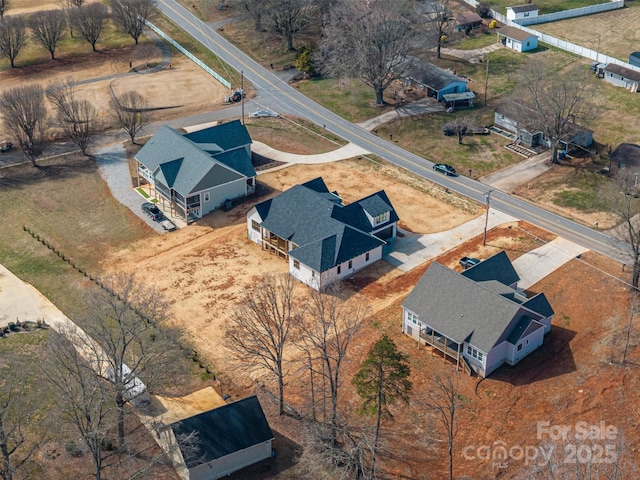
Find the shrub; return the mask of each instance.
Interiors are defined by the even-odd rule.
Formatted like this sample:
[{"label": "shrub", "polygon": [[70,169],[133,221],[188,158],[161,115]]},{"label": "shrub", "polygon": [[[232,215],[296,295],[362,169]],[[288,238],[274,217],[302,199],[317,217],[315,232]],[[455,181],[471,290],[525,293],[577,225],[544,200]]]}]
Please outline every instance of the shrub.
[{"label": "shrub", "polygon": [[9,322],[8,325],[9,330],[12,331],[17,331],[18,329],[18,327],[15,322]]},{"label": "shrub", "polygon": [[312,76],[315,74],[315,71],[313,59],[313,52],[312,47],[307,46],[303,46],[300,50],[296,58],[295,67],[302,72]]},{"label": "shrub", "polygon": [[66,451],[73,457],[80,457],[84,454],[83,450],[80,445],[78,445],[75,441],[71,440],[70,440],[66,442],[65,447]]},{"label": "shrub", "polygon": [[489,4],[485,2],[481,2],[477,4],[476,9],[476,13],[482,17],[483,18],[490,18],[491,16],[491,9]]}]

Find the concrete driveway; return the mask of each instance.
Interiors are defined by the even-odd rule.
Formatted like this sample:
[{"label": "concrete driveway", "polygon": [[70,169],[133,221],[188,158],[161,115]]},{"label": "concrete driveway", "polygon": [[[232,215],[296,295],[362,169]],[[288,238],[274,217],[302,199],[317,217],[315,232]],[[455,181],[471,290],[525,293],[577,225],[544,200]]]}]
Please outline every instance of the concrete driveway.
[{"label": "concrete driveway", "polygon": [[550,242],[517,258],[513,263],[513,265],[520,278],[518,283],[518,287],[526,290],[572,259],[589,250],[561,237],[558,237]]},{"label": "concrete driveway", "polygon": [[[402,232],[405,236],[394,239],[393,251],[383,258],[402,271],[407,272],[429,260],[436,257],[457,246],[483,233],[486,218],[484,214],[451,230],[430,234],[420,235],[407,232]],[[492,229],[498,225],[517,221],[517,219],[492,208],[489,212],[488,229]]]}]

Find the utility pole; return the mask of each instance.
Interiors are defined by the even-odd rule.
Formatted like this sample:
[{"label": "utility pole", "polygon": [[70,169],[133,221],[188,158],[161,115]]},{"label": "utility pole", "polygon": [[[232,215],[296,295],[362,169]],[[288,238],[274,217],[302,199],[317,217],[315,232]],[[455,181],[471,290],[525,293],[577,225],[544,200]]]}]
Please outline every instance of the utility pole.
[{"label": "utility pole", "polygon": [[244,80],[243,71],[241,71],[241,105],[242,125],[245,125],[244,104],[244,99],[245,95],[244,88]]},{"label": "utility pole", "polygon": [[486,240],[488,223],[490,204],[491,199],[490,197],[493,190],[489,190],[486,194],[485,192],[486,213],[484,230],[483,239],[483,245],[486,245]]},{"label": "utility pole", "polygon": [[485,81],[484,100],[484,105],[486,108],[487,100],[488,80],[489,68],[489,59],[487,56],[486,62]]}]

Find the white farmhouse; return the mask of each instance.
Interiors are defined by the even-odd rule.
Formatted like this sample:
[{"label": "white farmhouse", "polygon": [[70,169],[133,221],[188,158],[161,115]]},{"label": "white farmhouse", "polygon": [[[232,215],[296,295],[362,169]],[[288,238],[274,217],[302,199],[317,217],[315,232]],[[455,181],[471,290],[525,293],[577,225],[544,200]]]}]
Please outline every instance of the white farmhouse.
[{"label": "white farmhouse", "polygon": [[275,197],[253,207],[247,214],[248,238],[266,250],[288,261],[290,274],[307,285],[319,290],[333,282],[350,276],[355,272],[381,259],[384,247],[388,245],[388,241],[396,237],[398,216],[384,191],[380,191],[345,206],[336,192],[330,192],[321,177],[295,186]]}]

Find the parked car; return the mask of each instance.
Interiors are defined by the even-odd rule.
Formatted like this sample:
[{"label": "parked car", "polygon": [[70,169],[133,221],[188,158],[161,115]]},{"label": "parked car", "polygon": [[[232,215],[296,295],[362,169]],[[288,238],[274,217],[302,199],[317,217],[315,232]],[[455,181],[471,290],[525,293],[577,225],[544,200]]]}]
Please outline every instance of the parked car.
[{"label": "parked car", "polygon": [[482,261],[476,258],[470,257],[464,256],[466,257],[462,257],[459,261],[460,265],[465,269],[467,269],[476,265],[480,263]]},{"label": "parked car", "polygon": [[13,148],[13,144],[11,142],[3,141],[4,142],[0,142],[0,153],[8,152],[9,151]]},{"label": "parked car", "polygon": [[432,166],[435,171],[438,171],[447,175],[455,176],[456,172],[454,168],[450,165],[446,164],[436,164]]},{"label": "parked car", "polygon": [[141,207],[142,211],[150,217],[155,221],[158,221],[163,218],[163,214],[157,206],[149,202],[144,202]]},{"label": "parked car", "polygon": [[177,229],[177,227],[174,222],[169,219],[165,218],[160,222],[160,224],[165,231],[173,231]]},{"label": "parked car", "polygon": [[249,114],[250,119],[251,118],[272,117],[276,117],[280,116],[276,113],[272,111],[267,109],[268,110],[258,110]]}]

